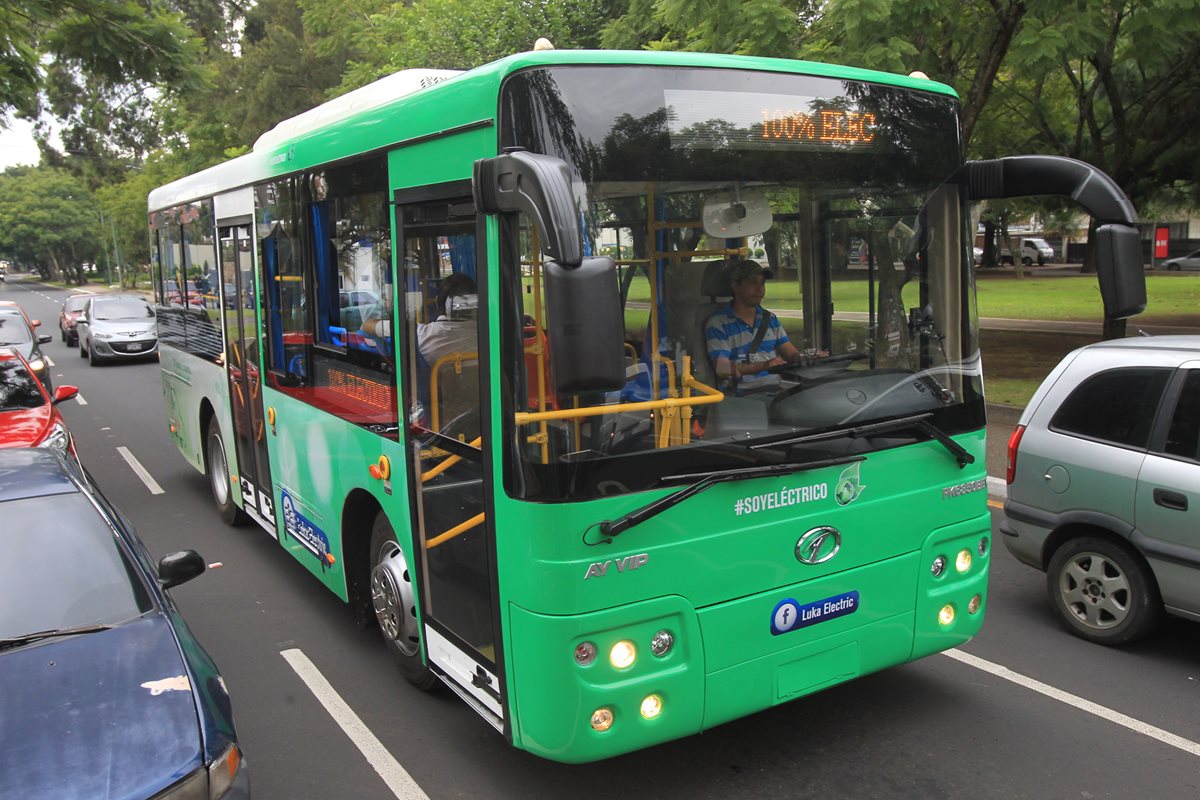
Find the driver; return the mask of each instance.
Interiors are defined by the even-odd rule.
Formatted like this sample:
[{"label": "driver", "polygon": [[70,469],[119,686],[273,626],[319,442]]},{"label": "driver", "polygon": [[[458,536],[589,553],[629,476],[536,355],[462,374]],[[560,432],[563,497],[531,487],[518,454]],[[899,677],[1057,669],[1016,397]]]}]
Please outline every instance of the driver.
[{"label": "driver", "polygon": [[760,305],[764,297],[766,280],[773,277],[772,271],[753,260],[744,259],[733,262],[729,272],[733,297],[730,303],[716,312],[707,320],[705,328],[706,348],[720,384],[734,387],[741,393],[767,388],[779,384],[779,376],[766,372],[768,368],[788,363],[806,365],[812,362],[789,339],[777,317]]}]

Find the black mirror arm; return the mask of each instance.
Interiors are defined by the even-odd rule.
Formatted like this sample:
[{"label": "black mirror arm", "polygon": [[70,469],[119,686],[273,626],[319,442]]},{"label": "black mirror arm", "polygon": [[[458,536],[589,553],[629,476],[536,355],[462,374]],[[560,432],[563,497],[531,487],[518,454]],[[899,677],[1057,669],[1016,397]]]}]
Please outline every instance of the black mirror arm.
[{"label": "black mirror arm", "polygon": [[963,167],[969,198],[975,200],[1048,195],[1063,195],[1072,197],[1099,223],[1116,223],[1133,226],[1139,222],[1136,211],[1124,193],[1109,176],[1086,162],[1058,156],[1040,155],[1028,155],[968,162]]},{"label": "black mirror arm", "polygon": [[542,240],[541,247],[548,257],[568,269],[579,267],[583,257],[581,232],[572,191],[571,175],[567,163],[558,158],[519,150],[513,150],[493,158],[475,161],[472,185],[475,204],[478,210],[484,213],[523,211],[534,221]]}]

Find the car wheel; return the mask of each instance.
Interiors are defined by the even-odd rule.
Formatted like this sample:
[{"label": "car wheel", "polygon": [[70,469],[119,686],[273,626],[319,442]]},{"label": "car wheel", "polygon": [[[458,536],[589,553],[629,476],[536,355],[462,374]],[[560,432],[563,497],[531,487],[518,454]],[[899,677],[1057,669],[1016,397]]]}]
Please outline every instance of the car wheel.
[{"label": "car wheel", "polygon": [[236,526],[243,524],[247,521],[246,513],[236,505],[233,497],[225,445],[219,424],[215,418],[210,420],[205,437],[205,461],[211,490],[215,504],[222,519],[227,525]]},{"label": "car wheel", "polygon": [[87,349],[84,348],[82,340],[79,340],[78,344],[79,346],[79,356],[82,358],[87,357],[88,354]]},{"label": "car wheel", "polygon": [[370,551],[371,555],[370,594],[374,613],[385,642],[405,678],[420,689],[427,690],[439,683],[437,677],[422,660],[420,648],[419,623],[416,612],[416,586],[413,575],[402,550],[396,540],[394,530],[385,514],[379,511],[372,526]]},{"label": "car wheel", "polygon": [[1023,257],[1022,262],[1024,266],[1028,267],[1032,266],[1033,260],[1029,257]]},{"label": "car wheel", "polygon": [[99,358],[94,354],[94,348],[88,347],[87,355],[89,366],[93,367],[97,366],[100,362]]},{"label": "car wheel", "polygon": [[1085,536],[1067,541],[1054,553],[1047,571],[1047,587],[1052,601],[1070,630],[1080,637],[1099,644],[1116,645],[1127,643],[1145,635],[1156,625],[1162,613],[1161,600],[1157,586],[1148,568],[1128,546],[1107,539]]}]

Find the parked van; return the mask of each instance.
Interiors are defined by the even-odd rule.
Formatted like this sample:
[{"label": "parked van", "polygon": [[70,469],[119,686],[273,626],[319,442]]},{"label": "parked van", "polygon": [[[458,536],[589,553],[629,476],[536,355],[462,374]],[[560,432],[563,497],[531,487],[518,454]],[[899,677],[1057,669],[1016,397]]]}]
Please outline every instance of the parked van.
[{"label": "parked van", "polygon": [[1023,238],[1021,246],[1021,255],[1023,263],[1027,266],[1036,263],[1040,266],[1053,260],[1055,255],[1053,248],[1043,238]]}]

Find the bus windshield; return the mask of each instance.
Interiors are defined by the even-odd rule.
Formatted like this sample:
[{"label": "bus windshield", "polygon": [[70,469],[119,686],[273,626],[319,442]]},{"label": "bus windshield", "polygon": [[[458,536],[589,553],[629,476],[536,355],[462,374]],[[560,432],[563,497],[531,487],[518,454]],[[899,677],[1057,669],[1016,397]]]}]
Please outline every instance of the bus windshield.
[{"label": "bus windshield", "polygon": [[508,232],[501,273],[510,314],[502,320],[505,386],[511,389],[505,484],[511,496],[551,501],[580,499],[656,487],[664,475],[743,467],[771,457],[770,443],[812,438],[813,443],[784,447],[791,462],[912,443],[912,432],[870,439],[818,435],[919,414],[944,434],[962,433],[984,424],[977,329],[968,247],[965,194],[953,178],[962,156],[955,100],[943,94],[809,76],[676,68],[625,70],[595,66],[532,69],[509,77],[501,96],[501,145],[561,157],[574,171],[587,252],[615,259],[623,306],[626,383],[610,391],[557,395],[550,374],[545,322],[555,311],[545,304],[535,231],[527,224]]}]

